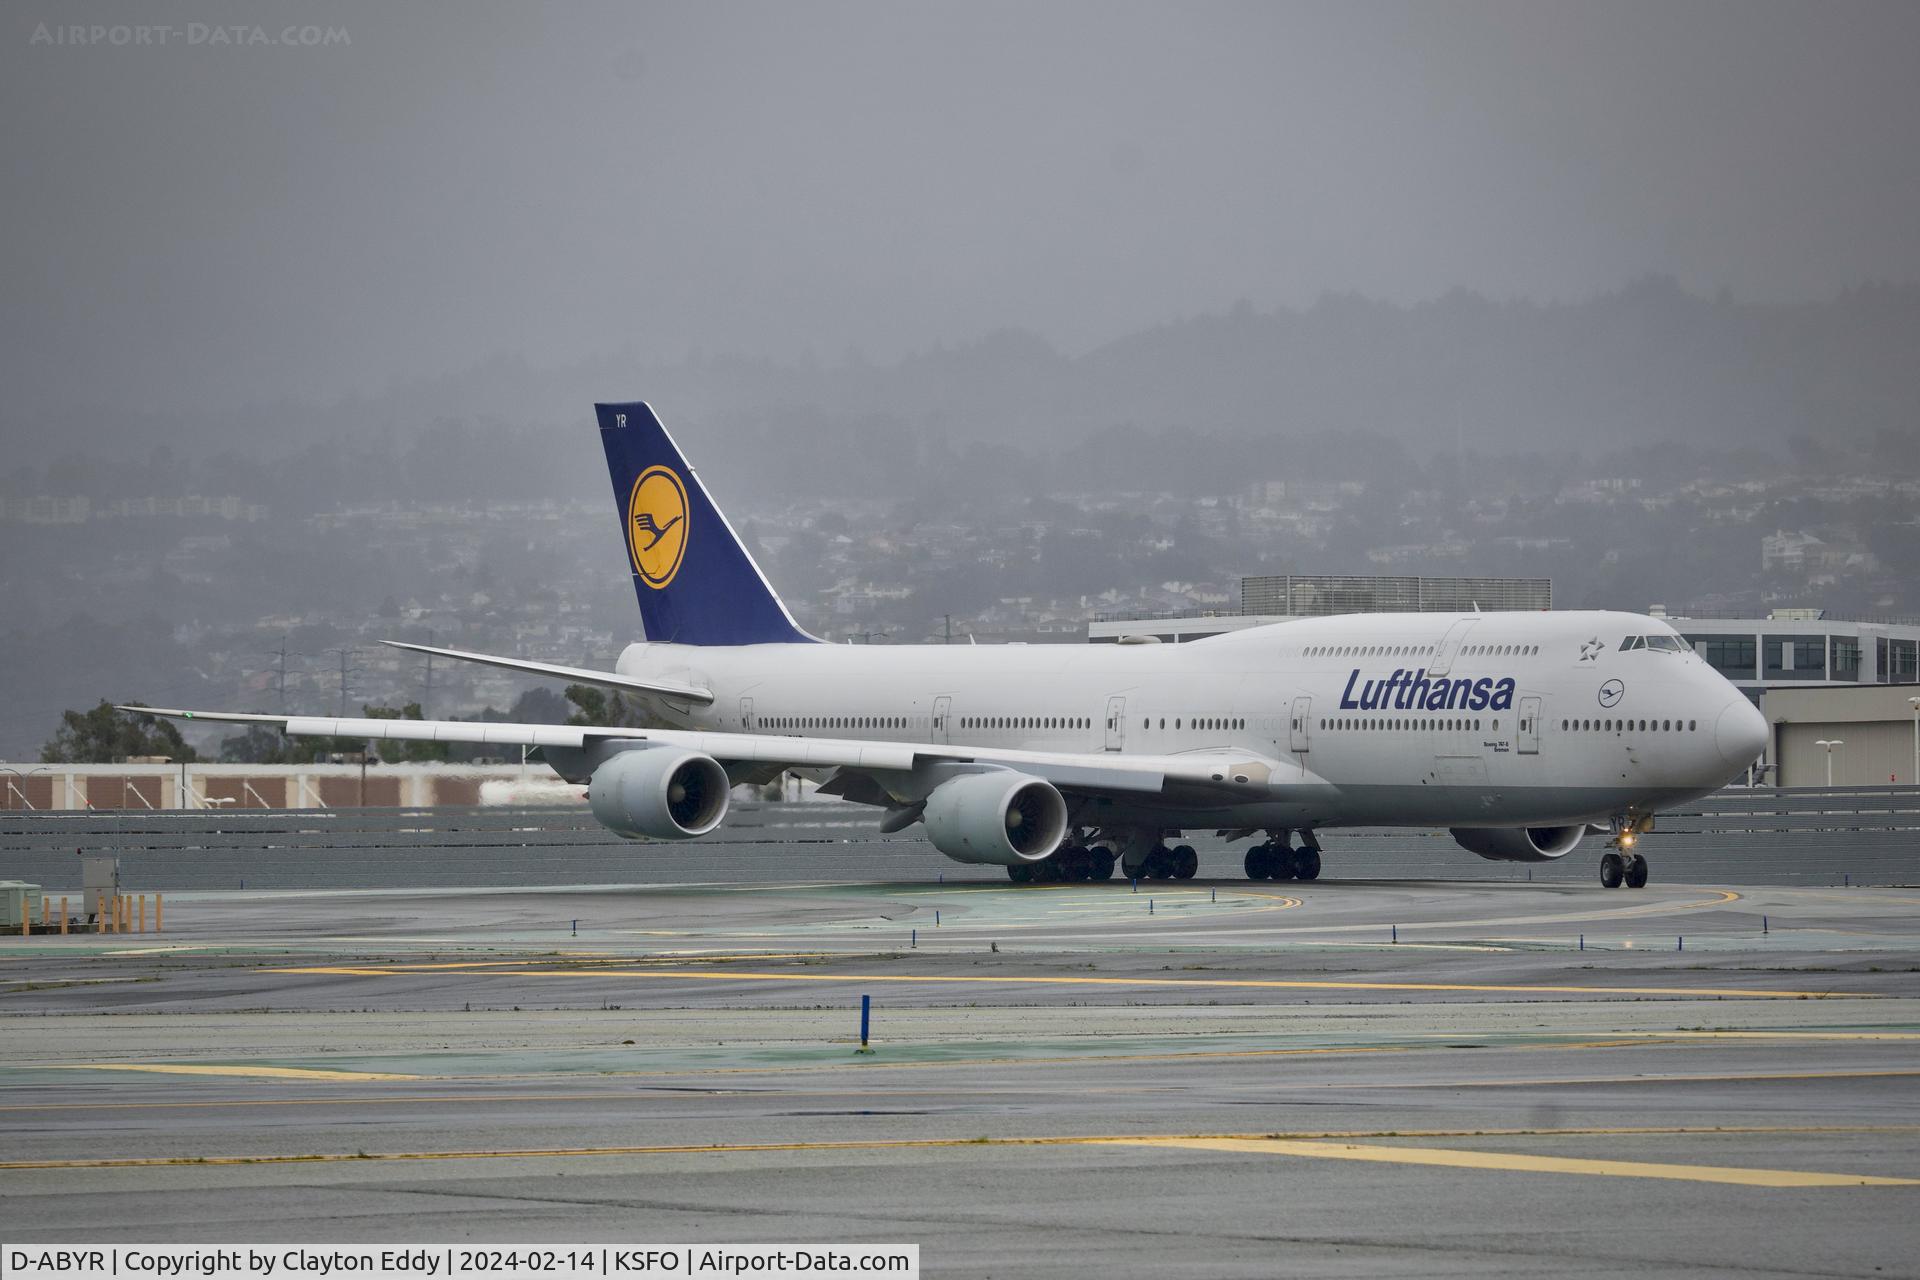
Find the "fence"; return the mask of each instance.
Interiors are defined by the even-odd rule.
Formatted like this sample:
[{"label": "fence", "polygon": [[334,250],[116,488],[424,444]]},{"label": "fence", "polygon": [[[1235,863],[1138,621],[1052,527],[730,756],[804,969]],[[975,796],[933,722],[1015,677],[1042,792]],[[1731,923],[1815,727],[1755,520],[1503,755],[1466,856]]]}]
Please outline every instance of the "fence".
[{"label": "fence", "polygon": [[[738,802],[723,829],[699,841],[627,842],[600,827],[583,808],[457,807],[315,810],[0,813],[0,875],[56,887],[79,882],[79,852],[119,855],[126,884],[143,888],[329,888],[851,878],[863,879],[1002,878],[1000,870],[953,865],[931,849],[917,827],[889,837],[877,834],[877,810],[841,802]],[[1868,788],[1731,789],[1658,819],[1656,831],[1640,843],[1661,880],[1805,883],[1908,883],[1920,878],[1920,787],[1883,786]],[[1328,878],[1383,877],[1591,879],[1601,843],[1595,838],[1561,862],[1527,865],[1486,863],[1456,846],[1445,831],[1353,827],[1324,832]],[[1237,875],[1240,849],[1199,838],[1204,876]]]}]

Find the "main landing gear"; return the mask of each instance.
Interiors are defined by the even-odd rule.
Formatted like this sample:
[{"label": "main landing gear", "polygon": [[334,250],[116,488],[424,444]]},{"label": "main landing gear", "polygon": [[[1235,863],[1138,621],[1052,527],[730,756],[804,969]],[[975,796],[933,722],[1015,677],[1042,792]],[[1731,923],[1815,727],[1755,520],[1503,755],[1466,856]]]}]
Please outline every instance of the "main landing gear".
[{"label": "main landing gear", "polygon": [[1064,845],[1046,859],[1009,865],[1006,869],[1009,879],[1016,883],[1050,883],[1104,881],[1112,878],[1116,860],[1112,851],[1104,846]]},{"label": "main landing gear", "polygon": [[1184,844],[1170,846],[1156,843],[1137,863],[1123,866],[1122,871],[1130,878],[1159,881],[1192,879],[1198,872],[1198,854],[1192,847]]},{"label": "main landing gear", "polygon": [[1295,880],[1310,881],[1317,879],[1322,869],[1320,848],[1309,840],[1296,849],[1289,845],[1286,832],[1271,837],[1266,843],[1251,847],[1245,856],[1244,866],[1247,877],[1252,880]]},{"label": "main landing gear", "polygon": [[1625,885],[1631,888],[1642,888],[1648,883],[1649,867],[1647,859],[1633,849],[1639,834],[1652,828],[1651,818],[1614,819],[1614,834],[1600,864],[1601,886],[1611,889]]}]

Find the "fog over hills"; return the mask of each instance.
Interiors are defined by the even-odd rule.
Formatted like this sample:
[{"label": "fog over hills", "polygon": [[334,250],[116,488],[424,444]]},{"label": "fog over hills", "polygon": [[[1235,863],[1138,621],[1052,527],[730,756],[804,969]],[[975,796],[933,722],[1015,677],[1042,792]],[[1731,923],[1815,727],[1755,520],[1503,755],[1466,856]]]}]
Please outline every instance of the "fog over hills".
[{"label": "fog over hills", "polygon": [[[554,369],[498,358],[456,375],[324,405],[278,404],[192,419],[86,414],[59,431],[35,432],[13,460],[47,462],[70,451],[106,455],[159,438],[181,453],[300,451],[304,441],[430,443],[434,424],[457,420],[498,423],[502,433],[586,441],[593,399],[646,398],[707,457],[735,447],[757,450],[783,485],[824,492],[900,477],[927,449],[1034,443],[1069,453],[1115,427],[1253,439],[1359,432],[1403,443],[1416,457],[1459,450],[1573,452],[1588,456],[1665,442],[1712,450],[1753,447],[1781,454],[1796,436],[1870,449],[1876,439],[1920,433],[1920,285],[1864,286],[1820,303],[1759,304],[1691,295],[1667,278],[1650,277],[1581,304],[1498,303],[1462,289],[1414,307],[1332,295],[1305,309],[1235,309],[1166,323],[1074,357],[1031,334],[1009,329],[887,363],[786,364],[718,355],[655,364],[639,356],[600,355]],[[1156,485],[1185,486],[1187,468],[1208,469],[1208,458],[1187,453],[1160,459]],[[563,449],[562,490],[577,491],[576,450]]]}]

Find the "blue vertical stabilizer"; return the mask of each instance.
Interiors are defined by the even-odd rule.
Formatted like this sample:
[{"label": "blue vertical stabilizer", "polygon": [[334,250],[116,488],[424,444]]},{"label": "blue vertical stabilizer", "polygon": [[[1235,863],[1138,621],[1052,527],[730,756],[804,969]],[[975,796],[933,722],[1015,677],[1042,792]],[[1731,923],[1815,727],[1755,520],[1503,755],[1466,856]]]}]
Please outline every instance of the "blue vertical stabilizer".
[{"label": "blue vertical stabilizer", "polygon": [[595,405],[646,638],[653,641],[709,646],[818,642],[798,627],[651,408],[644,402]]}]

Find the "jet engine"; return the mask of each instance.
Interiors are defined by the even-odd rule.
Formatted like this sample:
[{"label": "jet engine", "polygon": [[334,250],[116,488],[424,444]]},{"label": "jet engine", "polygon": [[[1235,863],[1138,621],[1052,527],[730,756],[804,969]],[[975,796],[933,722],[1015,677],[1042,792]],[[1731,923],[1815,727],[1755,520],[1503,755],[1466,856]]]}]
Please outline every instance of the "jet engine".
[{"label": "jet engine", "polygon": [[927,798],[922,818],[932,844],[949,858],[962,863],[1012,865],[1045,859],[1059,847],[1066,833],[1067,811],[1064,799],[1053,785],[1042,779],[1012,771],[997,770],[956,776],[935,788]]},{"label": "jet engine", "polygon": [[620,751],[593,770],[588,789],[589,806],[597,820],[621,837],[677,840],[702,836],[720,825],[728,810],[730,782],[725,769],[710,756],[669,746]]},{"label": "jet engine", "polygon": [[1515,862],[1538,862],[1554,860],[1565,856],[1579,844],[1586,831],[1584,823],[1559,827],[1489,828],[1451,828],[1450,833],[1459,845],[1487,860]]}]

